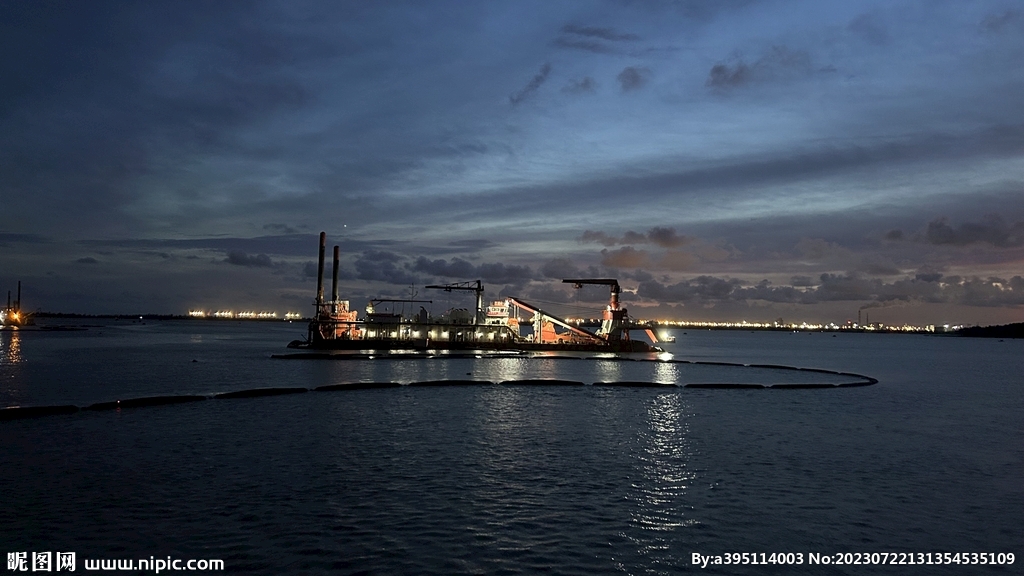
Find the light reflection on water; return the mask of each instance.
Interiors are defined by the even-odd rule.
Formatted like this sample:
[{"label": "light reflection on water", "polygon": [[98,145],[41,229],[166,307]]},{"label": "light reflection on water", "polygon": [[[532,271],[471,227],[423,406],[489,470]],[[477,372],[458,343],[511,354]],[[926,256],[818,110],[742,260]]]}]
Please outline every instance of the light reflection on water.
[{"label": "light reflection on water", "polygon": [[653,379],[654,382],[662,384],[676,384],[679,377],[678,365],[664,362],[659,362],[654,364]]},{"label": "light reflection on water", "polygon": [[18,364],[24,361],[21,352],[21,336],[18,330],[8,330],[0,331],[0,364]]},{"label": "light reflection on water", "polygon": [[7,405],[18,405],[26,403],[25,387],[22,378],[24,362],[21,343],[21,335],[17,329],[0,331],[0,396],[4,401],[0,403],[0,407]]},{"label": "light reflection on water", "polygon": [[639,431],[634,456],[639,476],[632,484],[629,497],[633,508],[630,515],[631,532],[626,535],[635,545],[639,554],[650,560],[649,566],[663,566],[667,568],[683,565],[686,559],[674,558],[670,550],[672,543],[680,540],[680,535],[673,533],[679,529],[701,524],[693,515],[687,492],[696,479],[696,473],[691,468],[691,459],[694,455],[693,441],[689,437],[689,418],[693,416],[692,407],[679,392],[659,394],[647,403],[647,429]]},{"label": "light reflection on water", "polygon": [[596,371],[601,381],[611,382],[621,380],[622,378],[622,363],[614,361],[600,361],[595,361],[597,367]]},{"label": "light reflection on water", "polygon": [[[492,361],[495,368],[492,372],[494,381],[500,381],[525,379],[529,374],[527,362],[520,358],[500,358]],[[480,371],[486,373],[484,367],[488,364],[485,362],[481,362],[477,364],[481,367]]]},{"label": "light reflection on water", "polygon": [[[858,544],[871,551],[945,548],[1012,550],[1021,539],[1020,413],[1024,404],[1024,342],[872,335],[828,336],[730,332],[693,334],[676,345],[678,359],[806,365],[870,373],[883,381],[875,387],[785,392],[554,386],[405,387],[206,402],[0,422],[0,538],[14,550],[76,549],[93,557],[149,557],[157,543],[179,557],[225,557],[230,571],[252,574],[382,573],[631,574],[683,573],[693,552],[840,549]],[[498,381],[531,378],[558,378],[591,382],[609,380],[609,360],[471,358],[286,362],[269,359],[292,334],[270,324],[239,326],[211,322],[106,328],[79,332],[0,334],[0,405],[79,403],[158,394],[218,392],[268,386],[312,386],[355,381],[410,382],[446,378]],[[623,361],[616,364],[620,380],[675,382],[817,382],[828,375],[751,367]],[[758,566],[708,574],[826,573],[805,568]],[[860,566],[849,574],[893,574],[891,567]],[[959,574],[964,568],[933,566],[926,573]]]}]

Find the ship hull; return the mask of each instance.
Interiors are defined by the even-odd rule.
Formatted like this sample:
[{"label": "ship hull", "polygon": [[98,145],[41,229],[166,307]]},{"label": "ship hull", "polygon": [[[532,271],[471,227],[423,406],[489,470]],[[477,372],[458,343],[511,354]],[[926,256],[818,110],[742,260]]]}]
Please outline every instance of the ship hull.
[{"label": "ship hull", "polygon": [[642,341],[626,340],[607,344],[587,343],[545,343],[523,342],[448,341],[403,340],[395,339],[361,339],[357,340],[339,339],[312,340],[312,342],[294,341],[289,344],[289,348],[316,350],[384,350],[437,351],[455,350],[459,351],[474,350],[528,352],[558,351],[575,352],[639,353],[661,352],[661,350]]}]

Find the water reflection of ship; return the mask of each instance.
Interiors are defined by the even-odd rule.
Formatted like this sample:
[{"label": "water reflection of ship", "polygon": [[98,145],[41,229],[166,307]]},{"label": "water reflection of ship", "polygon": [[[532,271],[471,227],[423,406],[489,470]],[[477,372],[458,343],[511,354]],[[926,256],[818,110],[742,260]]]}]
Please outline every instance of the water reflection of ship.
[{"label": "water reflection of ship", "polygon": [[16,365],[22,362],[21,347],[21,331],[16,329],[0,330],[0,366],[5,365]]},{"label": "water reflection of ship", "polygon": [[[310,322],[306,340],[293,341],[288,347],[316,349],[366,349],[473,350],[635,352],[656,352],[662,350],[643,341],[630,339],[631,324],[626,309],[619,305],[620,287],[615,279],[563,279],[578,288],[586,284],[607,285],[610,290],[610,301],[603,313],[600,329],[593,333],[575,326],[555,315],[515,297],[507,297],[483,307],[483,284],[479,281],[426,286],[430,289],[475,292],[476,302],[474,310],[454,308],[435,318],[423,307],[412,318],[396,312],[397,304],[425,302],[421,300],[377,299],[370,302],[364,317],[360,319],[347,300],[338,299],[339,247],[334,246],[333,275],[331,299],[325,299],[323,282],[326,234],[321,232],[314,317]],[[392,304],[390,311],[377,310],[379,304]],[[647,334],[657,344],[657,337],[648,329]]]}]

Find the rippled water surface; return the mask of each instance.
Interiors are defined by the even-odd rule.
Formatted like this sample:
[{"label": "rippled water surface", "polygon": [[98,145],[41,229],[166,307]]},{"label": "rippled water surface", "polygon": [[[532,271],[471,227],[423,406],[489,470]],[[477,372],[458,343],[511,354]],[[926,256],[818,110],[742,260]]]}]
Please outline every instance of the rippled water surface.
[{"label": "rippled water surface", "polygon": [[[673,574],[690,569],[692,552],[1015,552],[1019,561],[1007,567],[798,567],[752,566],[702,570],[709,573],[896,574],[1022,573],[1024,534],[1024,342],[914,336],[679,331],[676,344],[666,346],[676,359],[804,366],[867,374],[881,381],[871,387],[805,390],[723,390],[491,385],[348,390],[96,412],[0,422],[0,552],[70,550],[89,558],[223,558],[230,572],[252,574],[354,573]],[[560,378],[583,381],[644,380],[664,383],[817,381],[822,375],[720,366],[600,360],[493,358],[331,361],[288,361],[269,358],[303,330],[300,325],[203,322],[109,323],[78,332],[0,334],[0,405],[87,404],[121,398],[176,393],[206,394],[268,386],[312,387],[345,382],[402,382],[450,378],[498,381],[528,378]]]}]

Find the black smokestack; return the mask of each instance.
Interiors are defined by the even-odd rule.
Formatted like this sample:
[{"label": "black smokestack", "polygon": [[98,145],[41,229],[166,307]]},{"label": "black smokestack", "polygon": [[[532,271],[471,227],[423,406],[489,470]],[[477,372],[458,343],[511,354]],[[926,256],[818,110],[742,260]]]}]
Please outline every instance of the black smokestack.
[{"label": "black smokestack", "polygon": [[332,301],[336,302],[338,299],[338,280],[339,264],[340,248],[336,245],[333,250],[333,270],[332,293]]},{"label": "black smokestack", "polygon": [[316,302],[319,307],[323,302],[323,281],[324,265],[326,242],[326,233],[321,231],[320,236],[318,264],[317,283],[317,289]]},{"label": "black smokestack", "polygon": [[16,309],[20,314],[21,308],[21,282],[19,279],[18,284],[17,301],[16,305]]}]

